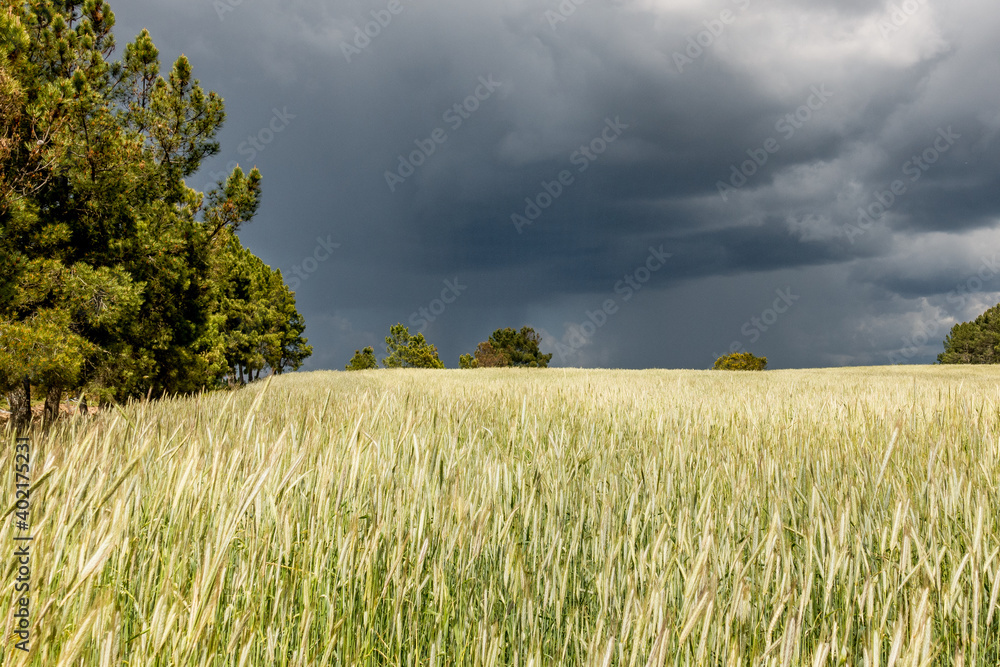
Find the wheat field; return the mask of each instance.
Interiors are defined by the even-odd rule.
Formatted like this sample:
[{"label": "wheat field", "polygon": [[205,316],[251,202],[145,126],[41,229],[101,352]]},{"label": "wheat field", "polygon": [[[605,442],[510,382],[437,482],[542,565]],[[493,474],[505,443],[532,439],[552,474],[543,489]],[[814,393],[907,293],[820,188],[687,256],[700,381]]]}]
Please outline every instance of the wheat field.
[{"label": "wheat field", "polygon": [[236,391],[128,405],[32,434],[30,652],[15,649],[14,622],[14,435],[7,430],[1,460],[6,481],[0,545],[6,545],[3,665],[56,665],[1000,665],[1000,369],[987,367],[886,367],[863,369],[762,372],[529,370],[323,372],[282,376]]}]

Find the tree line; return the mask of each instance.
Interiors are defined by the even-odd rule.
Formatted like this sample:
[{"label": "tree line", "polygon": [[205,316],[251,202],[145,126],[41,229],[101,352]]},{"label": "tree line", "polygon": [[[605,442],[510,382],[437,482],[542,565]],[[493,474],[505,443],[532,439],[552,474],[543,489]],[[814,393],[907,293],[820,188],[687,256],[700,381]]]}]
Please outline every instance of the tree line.
[{"label": "tree line", "polygon": [[[532,328],[524,325],[519,331],[511,328],[497,329],[489,338],[478,345],[474,353],[460,355],[459,368],[465,369],[497,367],[521,367],[546,368],[553,355],[540,353],[541,336]],[[390,327],[390,334],[385,338],[386,354],[381,363],[386,368],[444,368],[436,347],[425,340],[423,333],[411,334],[406,326],[399,323]],[[355,352],[344,369],[349,371],[370,370],[380,368],[373,346]]]},{"label": "tree line", "polygon": [[[525,326],[518,331],[512,328],[497,329],[487,340],[479,343],[474,353],[460,355],[459,368],[464,369],[500,367],[533,367],[546,368],[553,355],[540,353],[539,346],[542,337],[531,327]],[[938,355],[937,362],[941,364],[989,364],[1000,363],[1000,304],[996,304],[973,321],[955,324],[944,341],[944,352]],[[444,368],[435,346],[427,341],[422,333],[410,334],[407,327],[398,323],[390,328],[390,335],[386,337],[386,354],[381,363],[386,368]],[[713,365],[713,370],[765,371],[768,359],[744,352],[728,354],[718,358]],[[355,352],[345,368],[349,371],[378,369],[379,363],[373,347],[369,346]]]},{"label": "tree line", "polygon": [[302,334],[305,326],[283,277],[241,245],[236,232],[253,218],[261,202],[261,174],[255,167],[248,174],[238,167],[207,194],[190,188],[185,183],[220,146],[215,138],[226,116],[222,97],[202,89],[184,55],[161,75],[158,50],[145,29],[115,58],[114,15],[105,1],[34,0],[7,4],[0,12],[0,354],[0,391],[6,392],[16,424],[30,420],[31,391],[37,387],[45,395],[45,414],[54,419],[64,392],[97,395],[101,401],[183,393],[247,382],[265,373],[297,369],[312,351]]}]

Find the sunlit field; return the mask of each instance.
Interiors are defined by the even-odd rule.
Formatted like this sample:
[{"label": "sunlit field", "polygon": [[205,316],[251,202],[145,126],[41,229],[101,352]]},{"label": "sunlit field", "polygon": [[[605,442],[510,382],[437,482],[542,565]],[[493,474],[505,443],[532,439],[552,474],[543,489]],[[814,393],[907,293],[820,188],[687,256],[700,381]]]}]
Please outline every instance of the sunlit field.
[{"label": "sunlit field", "polygon": [[[127,406],[32,434],[31,651],[25,655],[7,638],[2,657],[4,665],[881,665],[998,665],[1000,657],[1000,368],[965,366],[762,372],[523,370],[329,372],[281,376],[235,392]],[[8,512],[0,532],[8,551],[3,599],[6,628],[14,627],[14,437],[8,430],[2,456]]]}]

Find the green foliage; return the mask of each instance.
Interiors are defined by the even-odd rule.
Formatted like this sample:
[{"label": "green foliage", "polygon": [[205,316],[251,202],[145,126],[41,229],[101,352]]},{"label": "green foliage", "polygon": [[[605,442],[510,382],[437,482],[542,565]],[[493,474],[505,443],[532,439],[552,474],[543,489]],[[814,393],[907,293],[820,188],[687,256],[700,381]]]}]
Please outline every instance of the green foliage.
[{"label": "green foliage", "polygon": [[459,369],[473,369],[478,367],[478,360],[472,355],[467,353],[460,355],[459,363]]},{"label": "green foliage", "polygon": [[31,385],[49,386],[72,386],[78,380],[86,355],[93,350],[91,344],[71,330],[71,321],[67,312],[58,310],[43,310],[23,321],[0,321],[0,340],[4,341],[0,349],[0,391],[12,391],[25,377]]},{"label": "green foliage", "polygon": [[[0,165],[9,162],[11,155],[17,151],[20,137],[16,134],[23,115],[25,98],[18,83],[9,73],[3,62],[2,52],[6,43],[7,37],[0,35]],[[10,188],[10,175],[7,170],[0,170],[0,200],[2,200],[5,192]],[[0,11],[0,34],[3,30],[4,14]]]},{"label": "green foliage", "polygon": [[234,231],[245,222],[249,221],[255,215],[260,203],[261,189],[261,173],[255,168],[247,175],[237,166],[222,188],[213,190],[207,195],[208,203],[205,215],[206,221],[213,227],[212,236],[226,228]]},{"label": "green foliage", "polygon": [[352,358],[345,368],[345,370],[350,371],[370,370],[378,368],[378,362],[375,356],[373,347],[369,346],[361,350],[356,350]]},{"label": "green foliage", "polygon": [[991,308],[971,322],[956,324],[944,340],[944,352],[938,355],[937,362],[943,364],[991,364],[1000,363],[1000,304]]},{"label": "green foliage", "polygon": [[30,3],[7,3],[0,13],[0,323],[24,340],[44,341],[58,322],[74,352],[40,344],[11,346],[5,352],[11,368],[35,368],[29,356],[45,349],[69,365],[65,373],[46,375],[54,382],[87,385],[117,399],[140,395],[190,392],[218,385],[223,378],[298,369],[310,352],[293,295],[280,276],[240,246],[232,233],[254,216],[261,200],[261,174],[237,169],[207,195],[187,187],[184,180],[220,149],[215,138],[225,118],[223,99],[201,88],[186,57],[180,56],[164,77],[160,73],[159,53],[145,29],[126,47],[122,59],[113,62],[115,17],[106,2],[37,0]]},{"label": "green foliage", "polygon": [[216,337],[210,335],[202,341],[202,349],[209,350],[221,345],[224,362],[223,369],[230,382],[244,382],[259,378],[266,368],[277,374],[298,368],[313,350],[301,336],[305,326],[296,309],[294,295],[284,283],[279,272],[272,269],[242,246],[235,234],[227,229],[223,235],[226,243],[219,264],[219,274],[215,281],[218,294],[216,315],[220,336]]},{"label": "green foliage", "polygon": [[422,333],[411,335],[406,326],[398,323],[390,328],[390,335],[385,338],[387,349],[387,355],[383,360],[383,365],[387,368],[445,368],[440,360],[435,346],[427,343]]},{"label": "green foliage", "polygon": [[490,341],[485,341],[478,344],[474,356],[476,367],[487,368],[502,367],[506,367],[511,365],[509,356],[501,349],[496,349]]},{"label": "green foliage", "polygon": [[493,332],[488,340],[481,343],[477,346],[475,357],[478,367],[505,367],[509,366],[546,368],[553,354],[542,354],[538,348],[542,338],[533,328],[525,326],[519,331],[509,328],[499,329]]},{"label": "green foliage", "polygon": [[743,353],[734,353],[718,358],[715,363],[713,369],[720,370],[761,371],[766,369],[767,361],[767,357],[757,357],[750,353],[745,352]]}]

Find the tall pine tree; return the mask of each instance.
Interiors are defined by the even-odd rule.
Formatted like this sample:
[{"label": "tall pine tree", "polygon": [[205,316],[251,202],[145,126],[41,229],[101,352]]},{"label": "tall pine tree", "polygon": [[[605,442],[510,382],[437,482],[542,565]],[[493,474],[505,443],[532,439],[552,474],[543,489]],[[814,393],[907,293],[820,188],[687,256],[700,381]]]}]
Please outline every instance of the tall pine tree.
[{"label": "tall pine tree", "polygon": [[[166,76],[159,74],[159,55],[146,30],[127,46],[121,60],[113,61],[115,18],[107,3],[96,0],[37,0],[0,9],[0,282],[0,335],[12,341],[0,366],[0,390],[7,391],[18,420],[25,420],[32,384],[40,385],[54,410],[64,390],[86,385],[110,398],[194,391],[219,384],[233,366],[226,350],[221,283],[229,281],[225,252],[234,232],[253,217],[260,203],[261,177],[256,168],[247,174],[238,168],[207,195],[187,187],[185,182],[219,147],[214,138],[225,118],[223,99],[201,88],[186,57],[180,56]],[[259,373],[261,357],[273,369],[297,368],[310,351],[301,335],[304,325],[281,278],[268,270],[269,314],[241,325],[258,339],[256,351],[243,361]],[[38,354],[69,355],[71,373],[55,374],[39,372]],[[70,346],[59,351],[50,344],[53,335]]]}]

